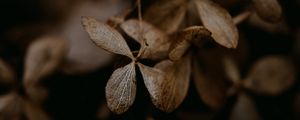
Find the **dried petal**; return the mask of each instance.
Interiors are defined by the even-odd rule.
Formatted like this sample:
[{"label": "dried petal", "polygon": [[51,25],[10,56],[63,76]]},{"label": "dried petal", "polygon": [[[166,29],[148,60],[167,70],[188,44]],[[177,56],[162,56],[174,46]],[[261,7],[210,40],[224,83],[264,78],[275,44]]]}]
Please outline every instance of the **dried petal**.
[{"label": "dried petal", "polygon": [[215,110],[220,109],[223,105],[225,101],[225,94],[224,87],[220,81],[221,80],[215,79],[211,76],[207,75],[205,75],[201,69],[197,65],[193,67],[193,76],[198,93],[202,99],[204,103],[205,103],[210,107]]},{"label": "dried petal", "polygon": [[270,33],[277,34],[288,34],[290,33],[290,29],[285,20],[282,20],[276,23],[270,23],[263,20],[255,13],[254,13],[249,16],[248,23],[252,26],[257,27],[257,28]]},{"label": "dried petal", "polygon": [[227,55],[225,58],[224,56],[224,66],[226,74],[230,81],[234,83],[238,83],[241,79],[240,77],[240,73],[238,67],[236,63],[235,64],[233,59],[228,57]]},{"label": "dried petal", "polygon": [[282,14],[282,10],[280,5],[277,0],[252,0],[254,6],[257,14],[264,20],[268,22],[275,23],[275,22],[279,22],[281,20]]},{"label": "dried petal", "polygon": [[166,112],[171,112],[175,110],[183,101],[188,91],[190,76],[190,56],[186,56],[186,57],[179,61],[175,62],[173,62],[169,60],[165,60],[159,63],[153,68],[145,66],[141,64],[139,64],[140,69],[144,79],[144,82],[151,96],[152,101],[155,106],[159,109]]},{"label": "dried petal", "polygon": [[64,59],[64,55],[66,54],[67,48],[67,44],[64,38],[59,37],[55,36],[46,36],[36,40],[35,42],[31,44],[27,52],[25,60],[24,78],[25,82],[28,82],[32,80],[37,80],[42,78],[50,74],[57,69]]},{"label": "dried petal", "polygon": [[82,25],[89,35],[92,41],[98,46],[110,52],[127,56],[132,59],[134,59],[134,58],[126,42],[120,33],[116,30],[105,24],[100,22],[93,18],[89,17],[82,17]]},{"label": "dried petal", "polygon": [[230,15],[226,10],[217,4],[210,0],[196,0],[195,3],[198,9],[198,12],[200,16],[201,20],[203,24],[208,30],[212,32],[212,36],[217,43],[228,48],[236,48],[238,43],[238,32],[237,28],[234,23],[231,16]]},{"label": "dried petal", "polygon": [[0,111],[2,112],[10,102],[14,100],[15,96],[15,94],[13,93],[8,93],[8,94],[1,96],[0,97]]},{"label": "dried petal", "polygon": [[43,107],[33,104],[33,103],[28,101],[24,101],[24,111],[28,120],[50,120],[49,116],[47,114],[42,108]]},{"label": "dried petal", "polygon": [[67,44],[64,38],[59,37],[55,36],[47,36],[45,37],[39,38],[38,40],[31,44],[27,53],[25,60],[24,79],[24,83],[27,94],[29,95],[31,99],[33,99],[37,101],[41,101],[45,98],[47,93],[39,83],[43,78],[51,74],[56,70],[57,70],[63,61],[67,50]]},{"label": "dried petal", "polygon": [[211,109],[217,110],[221,109],[225,103],[227,98],[227,91],[228,89],[225,84],[226,79],[225,78],[225,72],[223,68],[222,57],[219,52],[221,52],[217,49],[211,49],[208,51],[201,51],[198,55],[199,58],[194,60],[193,63],[193,78],[195,82],[197,92],[202,99],[204,103],[208,105]]},{"label": "dried petal", "polygon": [[181,58],[186,52],[190,46],[190,44],[191,42],[200,47],[201,46],[202,46],[201,42],[203,39],[204,38],[210,36],[211,34],[207,29],[201,26],[194,26],[187,28],[182,31],[175,37],[172,37],[175,39],[171,45],[170,49],[169,58],[172,60],[177,60]]},{"label": "dried petal", "polygon": [[261,118],[258,113],[255,107],[255,105],[254,101],[252,101],[251,97],[243,93],[241,93],[238,97],[237,102],[233,108],[232,112],[231,110],[230,120],[261,120]]},{"label": "dried petal", "polygon": [[183,30],[182,33],[184,37],[185,40],[188,41],[192,42],[195,45],[199,47],[199,48],[203,46],[203,41],[208,38],[211,37],[211,33],[212,34],[209,30],[202,26],[192,26],[190,27],[189,27]]},{"label": "dried petal", "polygon": [[[159,69],[146,66],[140,63],[138,63],[138,65],[143,77],[145,85],[149,92],[152,100],[155,105],[157,105],[158,102],[163,101],[164,101],[161,95],[163,88],[160,87],[164,85],[162,84],[167,84],[165,83],[164,82],[164,77],[165,73],[161,70]],[[159,106],[156,107],[160,108]]]},{"label": "dried petal", "polygon": [[272,95],[277,95],[283,92],[287,89],[293,85],[296,79],[296,72],[294,66],[287,60],[282,57],[278,56],[270,56],[259,60],[254,64],[249,73],[245,81],[244,86],[249,89],[257,93]]},{"label": "dried petal", "polygon": [[118,114],[120,114],[126,112],[133,103],[135,99],[136,91],[136,78],[135,65],[133,62],[123,67],[116,69],[113,73],[108,81],[108,82],[105,89],[106,93],[106,98],[108,106],[109,109],[114,112]]},{"label": "dried petal", "polygon": [[186,40],[182,40],[184,41],[173,43],[177,45],[172,45],[171,49],[170,47],[169,58],[174,61],[181,59],[188,50],[189,49],[191,44],[187,41]]},{"label": "dried petal", "polygon": [[118,14],[120,15],[113,16],[108,19],[106,23],[110,26],[114,28],[115,28],[119,25],[125,21],[126,16],[130,14],[131,10],[129,9],[126,10],[122,12],[124,13]]},{"label": "dried petal", "polygon": [[11,92],[4,96],[1,96],[0,99],[0,120],[21,120],[22,116],[23,108],[23,99],[16,94],[17,93]]},{"label": "dried petal", "polygon": [[0,60],[0,82],[1,84],[12,85],[16,83],[16,79],[15,79],[13,70],[1,59]]},{"label": "dried petal", "polygon": [[159,0],[147,9],[144,15],[144,19],[148,22],[161,29],[162,30],[167,32],[168,33],[172,33],[176,31],[181,23],[183,19],[187,9],[186,6],[187,8],[186,0],[171,0],[173,1],[167,0]]},{"label": "dried petal", "polygon": [[[144,50],[146,50],[142,53],[141,58],[146,58],[156,60],[166,58],[168,54],[168,51],[170,44],[167,34],[162,31],[161,31],[148,23],[144,21],[142,21],[141,24],[143,39],[146,43],[147,45],[141,47],[145,47]],[[141,44],[144,43],[139,38],[140,31],[139,30],[139,21],[134,19],[130,19],[132,20],[128,20],[121,24],[121,27],[128,35]]]}]

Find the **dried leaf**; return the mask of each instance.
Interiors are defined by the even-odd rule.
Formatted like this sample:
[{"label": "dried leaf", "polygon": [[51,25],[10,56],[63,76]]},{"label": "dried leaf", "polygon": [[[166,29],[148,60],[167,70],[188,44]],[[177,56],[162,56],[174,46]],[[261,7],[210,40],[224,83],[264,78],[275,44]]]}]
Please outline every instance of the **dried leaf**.
[{"label": "dried leaf", "polygon": [[[156,60],[166,58],[168,54],[168,51],[170,44],[168,37],[168,35],[162,31],[161,31],[148,23],[144,21],[142,21],[141,24],[143,39],[146,43],[147,45],[141,47],[145,47],[143,53],[141,54],[141,58],[148,59],[146,58]],[[139,21],[135,19],[130,19],[132,20],[128,20],[121,24],[121,27],[128,35],[141,44],[144,43],[139,38],[140,31],[139,30]]]},{"label": "dried leaf", "polygon": [[126,42],[122,36],[118,31],[103,23],[99,22],[95,19],[90,17],[82,17],[82,25],[89,35],[92,41],[98,46],[110,52],[127,56],[132,59],[134,59],[134,58]]},{"label": "dried leaf", "polygon": [[179,61],[175,62],[173,62],[169,60],[165,60],[159,63],[153,68],[145,66],[141,64],[139,64],[140,69],[144,79],[144,82],[151,96],[152,101],[155,106],[159,109],[166,112],[171,112],[175,110],[183,101],[188,91],[190,76],[190,66],[190,56],[186,56],[186,57]]},{"label": "dried leaf", "polygon": [[40,85],[40,80],[41,80],[45,77],[51,74],[56,70],[57,70],[63,61],[67,50],[67,44],[64,38],[59,37],[55,36],[47,36],[43,37],[38,39],[38,40],[31,44],[28,51],[25,59],[24,78],[24,83],[27,94],[29,95],[31,99],[38,101],[42,101],[45,97],[47,93]]},{"label": "dried leaf", "polygon": [[185,14],[187,9],[186,6],[187,8],[186,0],[171,0],[173,1],[167,0],[159,0],[147,9],[144,15],[144,19],[148,22],[152,24],[160,29],[164,31],[166,31],[166,33],[172,33],[176,31],[183,20]]},{"label": "dried leaf", "polygon": [[136,77],[135,66],[134,62],[131,63],[123,67],[116,69],[113,73],[108,81],[108,82],[105,89],[106,93],[106,98],[108,106],[109,109],[114,112],[118,114],[120,114],[126,112],[133,103],[135,99],[136,91]]},{"label": "dried leaf", "polygon": [[31,102],[26,100],[25,102],[24,100],[24,111],[28,120],[50,120],[49,116],[47,114],[43,109],[42,111],[42,107],[34,104]]},{"label": "dried leaf", "polygon": [[275,23],[275,22],[279,22],[281,20],[282,16],[282,10],[280,5],[277,0],[252,0],[254,6],[257,14],[264,20],[268,22]]},{"label": "dried leaf", "polygon": [[203,40],[206,37],[210,36],[211,34],[207,29],[201,26],[193,26],[185,29],[179,33],[178,34],[176,37],[172,37],[175,39],[171,45],[170,49],[169,58],[174,61],[180,59],[186,52],[190,46],[190,43],[193,43],[198,46],[202,46]]},{"label": "dried leaf", "polygon": [[0,83],[3,84],[9,85],[13,85],[16,83],[15,79],[16,81],[13,70],[1,59],[0,60]]},{"label": "dried leaf", "polygon": [[200,16],[201,20],[203,24],[208,30],[212,32],[212,36],[217,43],[228,48],[236,48],[238,43],[238,32],[237,28],[234,23],[231,16],[230,15],[226,10],[217,4],[210,0],[196,0],[195,3],[198,9],[198,12]]},{"label": "dried leaf", "polygon": [[237,102],[233,108],[232,112],[231,110],[230,120],[261,120],[261,118],[257,111],[255,107],[255,104],[249,96],[243,93],[241,93],[238,97]]},{"label": "dried leaf", "polygon": [[237,65],[231,57],[230,59],[227,55],[225,58],[224,56],[224,66],[226,74],[230,81],[234,83],[238,83],[241,79],[239,70]]},{"label": "dried leaf", "polygon": [[253,65],[245,81],[244,86],[249,89],[257,93],[272,95],[277,95],[283,92],[287,89],[291,87],[294,83],[296,79],[296,71],[294,67],[289,61],[284,58],[280,56],[270,56],[259,60]]}]

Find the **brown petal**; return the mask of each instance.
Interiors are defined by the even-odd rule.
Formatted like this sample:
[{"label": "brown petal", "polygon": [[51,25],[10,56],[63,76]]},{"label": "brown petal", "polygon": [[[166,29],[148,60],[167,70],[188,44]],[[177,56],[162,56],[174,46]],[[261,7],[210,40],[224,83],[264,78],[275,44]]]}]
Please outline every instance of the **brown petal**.
[{"label": "brown petal", "polygon": [[23,79],[24,81],[25,88],[27,93],[30,97],[32,99],[39,101],[43,100],[45,98],[46,90],[45,91],[41,85],[40,87],[40,80],[41,80],[45,77],[51,74],[56,70],[57,70],[63,61],[67,50],[67,44],[64,38],[63,38],[56,36],[46,36],[36,40],[35,42],[31,44],[27,52],[25,60],[24,77]]},{"label": "brown petal", "polygon": [[248,23],[252,26],[257,27],[257,28],[270,33],[277,34],[285,34],[285,35],[289,34],[291,30],[290,29],[285,20],[282,20],[276,23],[270,23],[263,20],[255,13],[251,14],[248,20]]},{"label": "brown petal", "polygon": [[172,33],[176,31],[181,23],[184,17],[185,13],[187,9],[186,6],[187,8],[186,0],[171,0],[173,1],[167,0],[159,0],[147,9],[144,15],[144,19],[148,22],[159,28],[167,33]]},{"label": "brown petal", "polygon": [[264,20],[268,22],[275,23],[275,22],[279,22],[281,20],[282,14],[282,10],[280,5],[277,0],[252,0],[254,6],[257,14]]},{"label": "brown petal", "polygon": [[198,54],[199,58],[198,59],[194,59],[193,64],[193,78],[195,82],[196,89],[199,95],[203,101],[207,105],[214,110],[218,110],[222,108],[226,101],[227,97],[227,92],[228,88],[225,84],[226,79],[225,78],[225,73],[222,62],[222,58],[220,54],[218,53],[221,52],[217,49],[209,49],[211,50],[202,51]]},{"label": "brown petal", "polygon": [[219,44],[228,48],[236,48],[238,43],[238,32],[237,28],[234,23],[231,16],[230,15],[225,9],[210,0],[196,0],[195,3],[198,9],[198,12],[200,16],[201,20],[203,24],[208,30],[212,32],[212,36],[215,40]]},{"label": "brown petal", "polygon": [[49,116],[47,114],[42,108],[41,106],[37,105],[36,105],[33,103],[27,100],[25,101],[24,102],[24,111],[28,120],[50,120]]},{"label": "brown petal", "polygon": [[257,111],[255,107],[255,104],[249,96],[243,93],[241,93],[238,97],[237,102],[233,108],[233,109],[230,116],[230,120],[261,120],[261,118]]},{"label": "brown petal", "polygon": [[230,81],[234,83],[238,83],[241,79],[240,77],[240,73],[237,65],[233,59],[233,58],[228,57],[230,56],[225,56],[227,57],[224,57],[223,62],[224,60],[224,64],[225,72]]},{"label": "brown petal", "polygon": [[110,26],[114,28],[115,28],[119,25],[125,21],[126,16],[127,16],[132,12],[131,9],[127,9],[122,12],[122,13],[115,16],[110,17],[107,21],[106,23]]},{"label": "brown petal", "polygon": [[3,111],[10,102],[14,100],[12,99],[14,99],[16,94],[14,93],[8,93],[8,94],[1,96],[0,97],[0,111]]},{"label": "brown petal", "polygon": [[108,81],[108,82],[105,89],[106,94],[106,98],[108,106],[109,109],[114,112],[118,114],[120,114],[126,112],[133,103],[135,99],[136,91],[136,78],[135,65],[133,62],[123,67],[116,69],[113,73]]},{"label": "brown petal", "polygon": [[14,85],[16,82],[16,81],[13,70],[1,59],[0,60],[0,84],[10,85]]},{"label": "brown petal", "polygon": [[189,49],[191,44],[189,44],[191,43],[185,40],[182,40],[184,41],[173,43],[177,45],[172,45],[172,47],[170,49],[169,56],[170,60],[175,61],[181,59],[188,50]]},{"label": "brown petal", "polygon": [[5,95],[6,96],[1,96],[0,99],[0,120],[21,120],[22,116],[23,108],[23,99],[16,94],[17,93],[12,92]]},{"label": "brown petal", "polygon": [[284,58],[280,56],[270,56],[261,59],[256,62],[252,67],[245,81],[244,86],[249,89],[257,93],[272,95],[277,95],[283,92],[287,89],[291,87],[294,83],[296,79],[296,72],[294,66],[289,61]]},{"label": "brown petal", "polygon": [[127,56],[132,59],[134,59],[134,58],[126,42],[120,33],[116,30],[110,27],[110,26],[100,22],[93,18],[89,17],[82,17],[82,25],[89,35],[92,41],[98,46],[110,52]]},{"label": "brown petal", "polygon": [[[168,54],[168,51],[170,44],[167,34],[160,30],[156,28],[150,24],[144,21],[142,21],[141,24],[143,39],[146,43],[148,45],[143,46],[143,45],[141,46],[144,47],[145,51],[142,53],[141,58],[150,59],[156,60],[166,58]],[[144,43],[139,38],[140,31],[139,30],[139,21],[135,19],[130,19],[132,20],[128,20],[121,24],[121,27],[128,35],[141,44],[142,44]],[[141,48],[141,49],[142,50],[144,48]]]},{"label": "brown petal", "polygon": [[174,61],[180,59],[186,52],[190,46],[190,44],[191,42],[195,44],[197,46],[201,47],[203,42],[202,42],[204,38],[209,36],[212,34],[207,29],[201,26],[191,26],[193,27],[189,27],[178,33],[178,35],[174,37],[171,37],[175,39],[171,45],[170,49],[169,58]]},{"label": "brown petal", "polygon": [[144,82],[151,96],[152,101],[155,106],[159,109],[166,112],[171,112],[175,110],[183,101],[188,91],[190,76],[190,56],[186,56],[186,57],[179,61],[175,62],[173,62],[169,60],[165,60],[159,63],[155,66],[155,68],[148,67],[141,64],[139,64],[140,69],[144,79]]}]

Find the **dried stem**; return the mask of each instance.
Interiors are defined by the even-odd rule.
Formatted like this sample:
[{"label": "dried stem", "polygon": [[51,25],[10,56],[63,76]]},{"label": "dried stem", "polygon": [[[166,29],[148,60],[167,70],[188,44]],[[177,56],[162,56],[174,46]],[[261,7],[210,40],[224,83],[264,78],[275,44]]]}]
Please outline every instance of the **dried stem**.
[{"label": "dried stem", "polygon": [[238,25],[247,19],[248,19],[252,12],[248,10],[244,11],[233,18],[234,23],[237,25]]},{"label": "dried stem", "polygon": [[145,50],[145,46],[147,46],[147,44],[144,38],[144,35],[142,27],[142,14],[141,5],[141,1],[139,0],[137,0],[136,5],[137,3],[138,12],[139,26],[139,31],[140,35],[139,33],[139,38],[141,42],[141,46],[139,54],[137,55],[137,59],[138,58],[143,54]]}]

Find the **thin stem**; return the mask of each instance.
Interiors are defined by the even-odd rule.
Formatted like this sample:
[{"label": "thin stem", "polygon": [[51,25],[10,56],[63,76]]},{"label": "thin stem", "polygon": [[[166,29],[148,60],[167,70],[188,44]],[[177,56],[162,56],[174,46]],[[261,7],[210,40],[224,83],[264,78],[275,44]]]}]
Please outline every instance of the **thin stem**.
[{"label": "thin stem", "polygon": [[247,10],[243,12],[234,17],[233,20],[236,26],[237,25],[241,23],[247,19],[248,19],[251,14],[251,11]]},{"label": "thin stem", "polygon": [[136,5],[137,3],[138,11],[139,26],[139,34],[140,32],[139,37],[140,42],[141,40],[141,46],[140,51],[137,56],[138,59],[145,51],[145,47],[147,46],[147,44],[144,38],[144,34],[143,31],[144,33],[142,26],[142,16],[141,1],[139,0],[137,0]]}]

